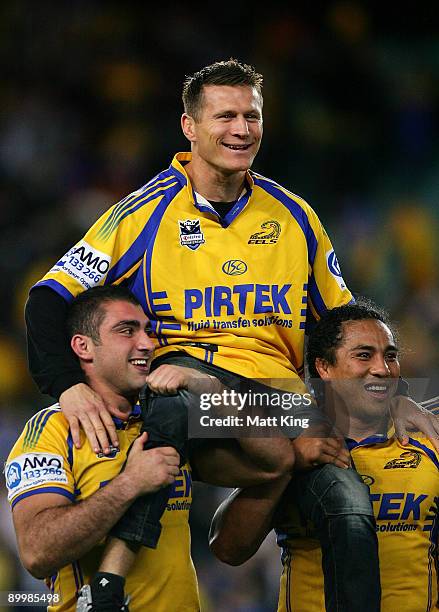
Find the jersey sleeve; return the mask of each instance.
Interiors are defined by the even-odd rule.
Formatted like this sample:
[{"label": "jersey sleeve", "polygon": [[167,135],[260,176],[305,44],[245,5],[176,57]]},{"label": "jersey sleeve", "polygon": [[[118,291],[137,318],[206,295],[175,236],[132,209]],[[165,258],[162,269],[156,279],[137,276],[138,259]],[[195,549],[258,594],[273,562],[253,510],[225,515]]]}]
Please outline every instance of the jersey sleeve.
[{"label": "jersey sleeve", "polygon": [[309,226],[308,244],[310,245],[309,262],[308,295],[311,315],[309,323],[317,321],[326,311],[335,307],[344,305],[354,301],[353,297],[343,278],[336,254],[329,238],[322,224],[313,209],[308,206],[307,210]]},{"label": "jersey sleeve", "polygon": [[437,416],[439,416],[439,396],[436,396],[432,398],[421,402],[420,401],[420,405],[424,408],[430,411]]},{"label": "jersey sleeve", "polygon": [[54,493],[64,496],[73,502],[75,487],[72,469],[73,445],[67,423],[58,408],[48,408],[39,412],[29,420],[19,438],[9,454],[4,470],[9,502],[13,508],[22,499],[36,494],[47,493]]},{"label": "jersey sleeve", "polygon": [[69,302],[81,292],[97,285],[118,284],[133,274],[140,265],[144,253],[148,235],[151,231],[158,213],[154,204],[154,190],[142,188],[134,192],[112,207],[96,222],[79,242],[72,247],[49,271],[34,287],[47,286],[53,289]]}]

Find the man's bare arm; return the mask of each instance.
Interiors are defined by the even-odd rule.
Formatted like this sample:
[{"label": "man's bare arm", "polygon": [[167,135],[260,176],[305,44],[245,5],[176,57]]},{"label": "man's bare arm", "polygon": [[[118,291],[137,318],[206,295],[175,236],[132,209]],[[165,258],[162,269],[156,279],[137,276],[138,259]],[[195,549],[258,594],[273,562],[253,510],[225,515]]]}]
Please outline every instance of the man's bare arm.
[{"label": "man's bare arm", "polygon": [[[282,475],[292,472],[294,464],[294,451],[289,439],[279,430],[278,437],[263,438],[259,437],[242,437],[237,441],[241,451],[234,445],[234,455],[232,459],[229,453],[223,453],[223,449],[225,440],[214,440],[219,449],[211,449],[215,456],[205,453],[203,459],[205,466],[198,460],[199,474],[203,471],[201,480],[220,486],[247,486],[276,479]],[[149,387],[155,392],[163,395],[176,393],[180,389],[186,389],[196,396],[202,393],[221,393],[226,387],[215,377],[195,369],[177,365],[163,364],[146,377],[146,381]],[[226,406],[216,406],[216,416],[226,416],[234,413],[234,409]],[[241,469],[240,474],[234,473],[235,469]],[[229,464],[230,458],[233,462]],[[238,458],[238,463],[234,462]]]},{"label": "man's bare arm", "polygon": [[17,503],[13,511],[13,517],[21,559],[27,570],[38,579],[52,574],[65,565],[80,558],[106,536],[111,528],[139,495],[153,492],[164,486],[172,483],[179,472],[179,455],[173,448],[167,447],[143,451],[143,446],[148,436],[144,434],[134,442],[124,471],[89,498],[76,504],[72,504],[65,498],[56,494],[40,494],[27,497]]},{"label": "man's bare arm", "polygon": [[287,475],[273,482],[267,484],[234,491],[218,508],[212,520],[209,537],[209,544],[213,553],[223,562],[232,565],[241,565],[255,554],[273,526],[273,519],[277,506],[284,491],[290,479]]},{"label": "man's bare arm", "polygon": [[[288,456],[284,462],[282,456],[280,462],[270,470],[265,470],[250,459],[235,439],[215,439],[210,441],[204,441],[190,451],[190,461],[196,479],[215,486],[244,488],[271,482],[276,480],[289,471]],[[278,442],[278,438],[273,438],[269,440],[273,446]]]}]

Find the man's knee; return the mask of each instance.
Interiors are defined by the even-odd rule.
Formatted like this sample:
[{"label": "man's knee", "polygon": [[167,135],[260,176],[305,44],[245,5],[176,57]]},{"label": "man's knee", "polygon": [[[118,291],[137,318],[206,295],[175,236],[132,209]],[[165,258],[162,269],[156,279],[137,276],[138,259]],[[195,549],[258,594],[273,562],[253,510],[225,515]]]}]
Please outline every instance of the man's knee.
[{"label": "man's knee", "polygon": [[369,517],[373,517],[373,511],[369,496],[369,490],[355,470],[351,469],[341,469],[331,464],[327,464],[309,472],[298,475],[295,484],[295,495],[302,514],[308,518],[318,517],[322,518],[355,514]]},{"label": "man's knee", "polygon": [[326,515],[359,515],[374,516],[369,494],[369,488],[364,484],[360,475],[353,469],[341,469],[331,464],[327,464],[321,468],[311,484],[313,494],[320,503]]}]

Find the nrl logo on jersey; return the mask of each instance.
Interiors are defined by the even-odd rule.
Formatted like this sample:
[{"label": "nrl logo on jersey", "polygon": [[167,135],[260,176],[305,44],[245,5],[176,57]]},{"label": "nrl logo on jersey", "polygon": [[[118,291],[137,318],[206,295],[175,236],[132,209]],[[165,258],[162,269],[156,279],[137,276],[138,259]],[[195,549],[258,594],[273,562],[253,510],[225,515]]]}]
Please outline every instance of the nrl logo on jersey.
[{"label": "nrl logo on jersey", "polygon": [[281,232],[281,226],[277,221],[273,220],[269,220],[261,224],[262,231],[257,232],[251,235],[248,241],[248,244],[272,244],[276,243],[278,239]]},{"label": "nrl logo on jersey", "polygon": [[417,468],[420,462],[422,457],[420,452],[416,451],[405,451],[397,458],[391,460],[385,464],[384,469],[407,469],[411,468],[413,469]]},{"label": "nrl logo on jersey", "polygon": [[188,247],[192,250],[196,250],[199,246],[205,243],[204,236],[202,232],[199,219],[193,220],[190,219],[182,221],[179,220],[180,240],[180,245]]}]

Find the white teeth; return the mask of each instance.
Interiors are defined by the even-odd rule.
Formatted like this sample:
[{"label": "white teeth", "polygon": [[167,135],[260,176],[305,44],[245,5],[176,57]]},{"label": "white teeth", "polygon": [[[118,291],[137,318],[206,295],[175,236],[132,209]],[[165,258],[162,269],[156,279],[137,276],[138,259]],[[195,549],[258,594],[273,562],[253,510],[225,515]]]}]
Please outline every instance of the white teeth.
[{"label": "white teeth", "polygon": [[226,147],[231,149],[234,150],[243,150],[247,148],[248,148],[249,145],[233,145],[225,144]]},{"label": "white teeth", "polygon": [[366,388],[371,391],[383,392],[387,390],[387,388],[386,386],[374,385],[367,385]]},{"label": "white teeth", "polygon": [[143,359],[134,359],[130,361],[132,364],[141,366],[145,366],[147,365],[147,361]]}]

